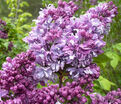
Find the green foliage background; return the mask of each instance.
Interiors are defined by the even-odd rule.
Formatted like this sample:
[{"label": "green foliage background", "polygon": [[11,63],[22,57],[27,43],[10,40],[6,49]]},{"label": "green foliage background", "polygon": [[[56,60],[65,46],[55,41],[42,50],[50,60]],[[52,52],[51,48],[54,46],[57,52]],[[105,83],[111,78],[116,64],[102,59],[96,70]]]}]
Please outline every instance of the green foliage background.
[{"label": "green foliage background", "polygon": [[[46,7],[46,5],[51,4],[55,4],[53,5],[57,6],[57,0],[0,0],[0,18],[6,21],[7,22],[7,26],[9,30],[8,36],[9,34],[9,39],[6,40],[0,39],[0,68],[6,57],[8,56],[13,57],[17,54],[23,51],[27,51],[26,50],[28,47],[22,40],[28,33],[31,29],[32,26],[34,26],[34,24],[32,21],[34,18],[35,20],[38,15],[38,13],[40,9]],[[101,75],[99,79],[94,82],[95,85],[94,88],[95,91],[100,93],[104,95],[105,94],[109,91],[120,87],[121,89],[121,28],[121,0],[112,0],[114,3],[118,8],[118,14],[114,19],[112,24],[111,25],[111,30],[109,34],[110,35],[105,36],[105,40],[107,44],[105,48],[102,50],[104,50],[104,54],[100,55],[96,58],[94,58],[94,62],[96,62],[101,69]],[[81,9],[74,15],[78,16],[85,13],[85,11],[94,6],[90,4],[89,0],[82,0],[84,1],[80,3],[80,1],[79,1],[75,3],[81,7]],[[11,40],[14,44],[14,46],[10,52],[7,49],[9,40],[10,42]],[[97,3],[102,2],[107,2],[111,0],[97,0]],[[64,0],[67,1],[71,1],[69,0]]]}]

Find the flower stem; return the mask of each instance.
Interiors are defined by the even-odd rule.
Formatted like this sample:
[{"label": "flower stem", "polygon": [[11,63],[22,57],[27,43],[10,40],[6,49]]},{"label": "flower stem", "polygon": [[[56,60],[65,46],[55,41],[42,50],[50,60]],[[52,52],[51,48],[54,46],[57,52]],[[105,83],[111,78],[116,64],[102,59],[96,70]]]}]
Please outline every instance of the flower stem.
[{"label": "flower stem", "polygon": [[62,86],[62,80],[63,76],[62,73],[59,73],[59,88],[63,87]]}]

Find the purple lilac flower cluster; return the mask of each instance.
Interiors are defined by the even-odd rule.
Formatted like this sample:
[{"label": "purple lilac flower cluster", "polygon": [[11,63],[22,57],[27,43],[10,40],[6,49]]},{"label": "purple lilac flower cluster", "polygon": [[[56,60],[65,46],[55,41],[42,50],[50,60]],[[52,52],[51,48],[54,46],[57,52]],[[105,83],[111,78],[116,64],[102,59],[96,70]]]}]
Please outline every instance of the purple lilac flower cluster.
[{"label": "purple lilac flower cluster", "polygon": [[6,29],[5,30],[6,22],[4,20],[3,22],[0,18],[0,38],[5,39],[9,38],[8,37],[8,33]]},{"label": "purple lilac flower cluster", "polygon": [[34,89],[33,91],[29,91],[27,94],[27,96],[29,99],[29,103],[27,104],[55,104],[57,101],[57,94],[58,90],[56,89],[58,89],[58,85],[50,85],[52,86],[44,87],[41,89]]},{"label": "purple lilac flower cluster", "polygon": [[[86,96],[92,96],[92,104],[96,104],[96,103],[97,97],[94,98],[90,93],[94,91],[92,89],[93,85],[93,81],[99,77],[100,73],[100,69],[94,62],[93,64],[92,58],[95,57],[103,52],[101,49],[105,46],[105,42],[102,40],[105,34],[107,34],[110,29],[110,23],[112,22],[112,18],[117,14],[117,9],[112,2],[100,4],[97,7],[89,9],[86,13],[78,18],[73,16],[77,9],[78,9],[76,5],[72,2],[66,3],[59,0],[57,9],[53,5],[49,5],[46,9],[42,9],[38,18],[36,21],[36,27],[33,28],[28,37],[23,40],[29,44],[30,50],[22,53],[18,55],[12,59],[8,57],[3,65],[3,70],[0,71],[0,104],[59,104],[64,104],[62,103],[71,104],[83,104],[87,102]],[[38,83],[42,84],[44,80],[44,82],[48,82],[48,80],[54,81],[58,76],[60,81],[59,85],[53,85],[40,89],[36,88]],[[65,77],[72,78],[73,82],[68,82],[64,85],[62,82],[62,78]],[[121,91],[119,89],[117,93],[113,93],[114,96],[119,96]],[[108,99],[112,99],[112,92],[107,95]]]},{"label": "purple lilac flower cluster", "polygon": [[[34,54],[33,56],[32,51],[27,51],[29,52],[19,54],[18,56],[13,59],[9,58],[5,59],[8,61],[3,64],[3,70],[0,71],[0,100],[1,98],[0,104],[37,104],[54,104],[59,101],[60,102],[65,103],[63,102],[68,102],[67,104],[71,104],[72,103],[68,103],[71,102],[74,104],[78,104],[83,103],[87,101],[86,97],[80,95],[84,95],[88,96],[89,92],[90,92],[94,91],[92,89],[93,85],[92,83],[96,77],[97,78],[99,75],[100,74],[96,75],[92,74],[93,75],[87,75],[79,78],[71,83],[69,82],[67,82],[65,86],[62,86],[59,90],[59,85],[53,85],[39,89],[36,88],[38,81],[35,81],[33,78],[35,63],[34,64],[35,59]],[[99,68],[97,70],[99,73]]]},{"label": "purple lilac flower cluster", "polygon": [[[9,104],[13,104],[15,103],[11,103],[13,102],[17,100],[17,103],[21,98],[21,100],[24,99],[25,102],[24,103],[22,104],[28,104],[26,103],[25,103],[26,102],[25,95],[26,97],[26,92],[30,90],[30,91],[34,89],[36,85],[36,82],[34,81],[33,80],[32,74],[34,70],[35,65],[34,60],[35,62],[35,58],[31,51],[29,51],[25,53],[24,52],[18,55],[13,59],[12,59],[8,57],[6,60],[8,62],[3,63],[2,69],[4,70],[0,70],[0,99],[7,102],[4,104],[6,104],[9,102],[12,102],[10,103]],[[20,104],[22,103],[18,103],[16,104]],[[0,103],[1,104],[2,104],[4,103]],[[9,99],[11,100],[8,100]],[[15,100],[12,100],[13,99]]]},{"label": "purple lilac flower cluster", "polygon": [[[33,75],[34,75],[35,59],[34,55],[33,55],[32,51],[27,51],[26,53],[24,52],[18,55],[13,59],[12,59],[8,57],[6,60],[7,62],[4,63],[2,68],[4,69],[0,71],[0,104],[42,104],[54,104],[59,101],[60,102],[65,103],[63,102],[68,102],[67,104],[71,104],[69,102],[73,102],[73,104],[77,104],[86,102],[87,101],[86,97],[80,95],[88,95],[90,91],[91,93],[93,90],[92,91],[93,83],[92,85],[93,80],[99,76],[99,74],[97,75],[91,74],[93,75],[87,75],[83,77],[81,77],[71,83],[69,82],[67,82],[65,86],[62,86],[59,90],[59,85],[52,85],[41,89],[37,89],[36,87],[39,82],[38,80],[34,80]],[[97,70],[99,73],[99,68]],[[92,69],[94,67],[93,65]]]},{"label": "purple lilac flower cluster", "polygon": [[106,96],[102,96],[99,94],[91,94],[90,96],[92,100],[92,104],[121,104],[121,89],[116,90],[118,91],[110,91]]},{"label": "purple lilac flower cluster", "polygon": [[68,82],[67,82],[65,86],[61,87],[59,90],[59,94],[57,94],[58,96],[58,101],[62,103],[63,104],[63,103],[70,104],[84,104],[88,101],[87,100],[86,96],[88,96],[90,92],[94,91],[92,89],[93,85],[92,80],[93,82],[93,78],[87,75],[85,77],[81,77],[77,80],[73,81],[72,83]]},{"label": "purple lilac flower cluster", "polygon": [[99,4],[97,7],[89,9],[84,15],[80,15],[80,17],[75,17],[73,16],[77,9],[77,7],[71,0],[69,3],[63,2],[59,0],[57,9],[53,5],[49,5],[46,9],[42,9],[39,14],[40,14],[36,21],[36,25],[32,30],[29,35],[23,40],[28,43],[31,50],[33,50],[36,57],[36,62],[38,65],[36,68],[35,79],[42,79],[46,82],[49,78],[49,80],[53,80],[57,78],[57,76],[55,72],[57,73],[61,71],[65,72],[63,71],[69,72],[72,77],[73,78],[77,78],[83,75],[84,74],[89,74],[98,73],[94,70],[96,69],[91,69],[92,62],[92,58],[95,57],[103,52],[101,49],[105,46],[105,42],[102,40],[105,34],[109,34],[108,33],[110,29],[110,23],[112,22],[112,18],[117,14],[117,9],[113,3],[112,2]]},{"label": "purple lilac flower cluster", "polygon": [[59,85],[53,85],[46,87],[45,87],[41,89],[35,89],[31,92],[32,91],[28,92],[28,93],[30,104],[56,104],[58,102],[66,104],[82,104],[86,103],[88,99],[84,96],[89,96],[89,93],[93,91],[92,86],[93,88],[93,83],[92,83],[95,78],[93,77],[95,76],[91,76],[85,75],[87,76],[81,77],[77,80],[71,82],[67,82],[65,86],[63,86],[60,88],[59,89]]},{"label": "purple lilac flower cluster", "polygon": [[[57,102],[61,104],[65,103],[68,104],[84,104],[86,103],[88,99],[87,100],[86,96],[91,96],[92,100],[92,104],[99,104],[94,102],[98,100],[103,101],[98,97],[94,97],[94,95],[92,96],[93,95],[89,93],[94,91],[92,89],[93,85],[92,81],[93,82],[95,78],[99,77],[99,74],[97,75],[91,74],[93,75],[87,75],[83,76],[72,82],[67,82],[65,86],[62,86],[60,89],[58,85],[53,85],[39,89],[36,88],[37,83],[38,82],[33,79],[34,66],[36,65],[34,63],[35,59],[34,54],[33,56],[32,51],[27,51],[29,52],[19,54],[18,56],[13,59],[7,58],[7,62],[3,64],[3,70],[0,71],[0,95],[2,101],[0,101],[0,104],[56,104]],[[121,92],[119,88],[118,92],[113,91],[109,93],[105,99],[107,99],[107,98],[111,101],[115,102],[120,101]],[[117,100],[113,98],[116,96]],[[96,70],[99,72],[99,68]]]}]

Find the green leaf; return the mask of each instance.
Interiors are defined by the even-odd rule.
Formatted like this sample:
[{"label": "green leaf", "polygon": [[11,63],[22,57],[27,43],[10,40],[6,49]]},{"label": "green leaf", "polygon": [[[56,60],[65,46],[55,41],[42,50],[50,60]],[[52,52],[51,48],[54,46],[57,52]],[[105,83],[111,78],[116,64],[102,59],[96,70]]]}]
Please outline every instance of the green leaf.
[{"label": "green leaf", "polygon": [[101,75],[98,80],[102,88],[103,89],[109,91],[110,91],[111,87],[111,86],[115,86],[115,84],[114,83],[110,81],[105,78],[104,79]]},{"label": "green leaf", "polygon": [[111,66],[115,69],[118,64],[119,60],[115,58],[116,59],[114,59],[110,62]]},{"label": "green leaf", "polygon": [[28,6],[27,7],[30,5],[26,2],[24,1],[20,3],[20,7]]},{"label": "green leaf", "polygon": [[14,17],[15,15],[15,14],[11,12],[8,16],[10,17]]},{"label": "green leaf", "polygon": [[97,57],[92,58],[94,59],[94,62],[98,63],[102,63],[103,62],[104,63],[110,60],[110,58],[109,58],[104,54],[102,54]]},{"label": "green leaf", "polygon": [[121,43],[119,43],[115,45],[112,47],[120,51],[121,53]]},{"label": "green leaf", "polygon": [[6,0],[7,5],[9,3],[10,3],[11,0]]},{"label": "green leaf", "polygon": [[110,58],[111,59],[110,64],[114,69],[117,67],[118,63],[120,60],[120,59],[119,55],[115,52],[108,51],[107,53],[106,51],[106,56]]},{"label": "green leaf", "polygon": [[37,88],[41,88],[39,89],[43,88],[42,84],[41,86],[40,83],[38,83],[37,86]]},{"label": "green leaf", "polygon": [[9,42],[5,42],[4,45],[7,49],[8,48]]},{"label": "green leaf", "polygon": [[24,11],[20,9],[19,10],[18,8],[18,12],[21,13]]}]

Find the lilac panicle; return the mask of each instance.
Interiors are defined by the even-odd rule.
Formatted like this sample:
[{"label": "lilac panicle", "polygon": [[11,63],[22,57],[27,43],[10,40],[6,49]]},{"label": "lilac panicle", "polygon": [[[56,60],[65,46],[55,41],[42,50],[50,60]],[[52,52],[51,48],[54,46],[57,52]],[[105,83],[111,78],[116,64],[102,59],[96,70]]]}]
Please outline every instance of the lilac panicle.
[{"label": "lilac panicle", "polygon": [[[66,56],[62,56],[64,55],[62,48],[64,48],[65,44],[63,41],[65,41],[66,43],[65,36],[63,36],[63,30],[64,30],[66,34],[66,27],[69,23],[70,19],[73,15],[74,13],[77,9],[76,5],[72,2],[67,3],[60,0],[58,4],[58,8],[56,8],[52,5],[50,5],[46,8],[48,9],[44,9],[38,14],[40,14],[37,20],[36,19],[36,24],[37,26],[32,29],[34,30],[31,31],[29,36],[24,39],[25,41],[29,43],[30,49],[32,49],[34,51],[36,58],[36,62],[38,65],[36,68],[36,70],[40,69],[40,74],[43,73],[44,73],[43,79],[48,80],[48,79],[52,80],[56,78],[57,77],[54,73],[54,72],[58,72],[60,68],[63,70],[66,63],[65,64],[65,60],[67,60],[68,57]],[[36,78],[36,73],[35,76]],[[31,40],[30,38],[31,36]],[[65,57],[65,59],[63,58]]]},{"label": "lilac panicle", "polygon": [[0,70],[0,100],[1,98],[6,100],[9,99],[16,98],[20,98],[20,100],[22,96],[26,96],[26,92],[30,90],[33,90],[35,88],[36,84],[33,78],[33,74],[35,65],[34,60],[35,62],[35,58],[33,54],[32,55],[32,51],[28,51],[25,53],[26,52],[22,52],[22,53],[17,55],[14,59],[12,59],[9,57],[7,58],[5,63],[3,63],[2,69],[4,70]]},{"label": "lilac panicle", "polygon": [[23,40],[29,44],[29,48],[34,51],[34,53],[36,57],[36,62],[38,65],[36,68],[38,75],[34,74],[38,80],[40,78],[36,76],[41,76],[42,79],[47,80],[52,80],[56,79],[56,77],[55,72],[59,72],[60,70],[64,70],[69,71],[72,76],[73,77],[74,77],[72,73],[77,73],[79,77],[83,73],[87,74],[87,70],[88,68],[88,73],[95,73],[96,71],[90,69],[90,68],[92,64],[92,58],[95,57],[103,52],[101,47],[104,47],[106,43],[103,40],[104,35],[107,34],[110,30],[110,23],[112,22],[112,18],[117,14],[117,9],[113,3],[112,2],[106,3],[101,3],[97,6],[94,8],[89,9],[84,15],[80,15],[80,17],[75,17],[73,16],[76,10],[78,9],[76,5],[71,1],[69,3],[63,2],[59,0],[57,9],[53,5],[49,5],[46,9],[42,9],[39,13],[39,15],[36,21],[36,25],[32,30],[29,35]]}]

